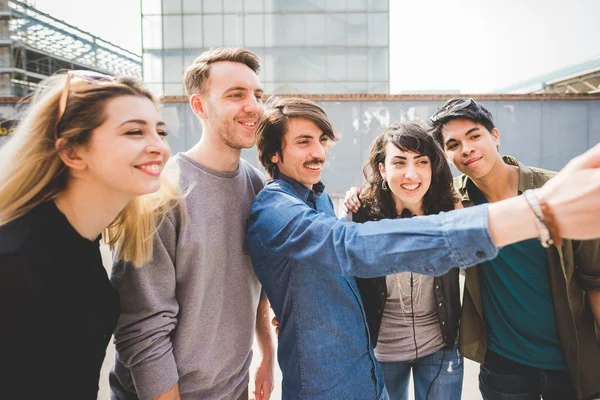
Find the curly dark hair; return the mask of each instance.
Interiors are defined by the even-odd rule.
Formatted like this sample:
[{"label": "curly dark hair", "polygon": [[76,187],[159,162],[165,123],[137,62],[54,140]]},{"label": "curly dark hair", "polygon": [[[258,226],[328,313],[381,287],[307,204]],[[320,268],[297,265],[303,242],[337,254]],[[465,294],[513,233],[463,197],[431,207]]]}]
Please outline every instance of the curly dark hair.
[{"label": "curly dark hair", "polygon": [[[365,179],[361,192],[361,201],[362,205],[354,220],[358,222],[398,217],[391,191],[383,191],[382,186],[383,179],[379,171],[379,164],[385,164],[387,142],[391,143],[402,151],[409,151],[429,157],[431,163],[432,175],[431,184],[423,199],[423,211],[425,215],[436,214],[440,212],[453,210],[458,198],[453,188],[453,178],[448,164],[441,149],[432,136],[420,125],[415,122],[393,124],[376,138],[371,145],[368,159],[363,166],[363,172]],[[405,209],[402,213],[401,217],[411,216],[409,211]]]}]

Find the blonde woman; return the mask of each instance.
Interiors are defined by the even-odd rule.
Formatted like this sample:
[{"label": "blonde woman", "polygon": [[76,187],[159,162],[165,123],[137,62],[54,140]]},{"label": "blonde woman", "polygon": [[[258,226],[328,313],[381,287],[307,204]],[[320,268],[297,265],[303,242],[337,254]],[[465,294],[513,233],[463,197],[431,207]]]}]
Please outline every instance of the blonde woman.
[{"label": "blonde woman", "polygon": [[1,319],[0,344],[3,348],[0,360],[0,397],[15,399],[96,399],[100,369],[105,355],[105,350],[119,317],[119,296],[110,283],[100,258],[99,237],[104,230],[111,245],[118,248],[117,256],[140,264],[147,260],[152,251],[150,238],[155,228],[155,216],[146,211],[162,209],[139,196],[158,191],[161,186],[160,174],[170,154],[165,138],[165,125],[160,119],[156,101],[140,83],[130,78],[115,79],[87,71],[73,71],[43,81],[10,141],[0,149],[0,311]]}]

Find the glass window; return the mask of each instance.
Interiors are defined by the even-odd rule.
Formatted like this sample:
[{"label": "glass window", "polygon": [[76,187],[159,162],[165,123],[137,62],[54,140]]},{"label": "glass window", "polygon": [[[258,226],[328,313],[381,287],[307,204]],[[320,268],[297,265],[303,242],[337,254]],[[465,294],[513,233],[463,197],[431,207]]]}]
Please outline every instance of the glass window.
[{"label": "glass window", "polygon": [[259,14],[250,14],[245,16],[244,17],[244,46],[249,47],[264,47],[264,34],[263,25],[264,27],[263,15]]},{"label": "glass window", "polygon": [[144,49],[161,49],[163,44],[162,39],[162,16],[142,16],[143,46]]},{"label": "glass window", "polygon": [[291,1],[286,1],[285,5],[283,5],[279,1],[280,6],[274,11],[290,11],[294,12],[301,11],[299,12],[308,11],[319,11],[324,9],[324,5],[322,0],[306,0],[300,1],[295,0]]},{"label": "glass window", "polygon": [[363,51],[357,52],[352,50],[347,56],[347,79],[351,81],[367,81],[368,70],[367,53]]},{"label": "glass window", "polygon": [[347,93],[346,83],[344,82],[328,82],[326,85],[326,93],[329,94],[343,94]]},{"label": "glass window", "polygon": [[348,93],[357,94],[365,94],[369,93],[369,83],[367,82],[348,82],[347,85],[347,89]]},{"label": "glass window", "polygon": [[365,0],[347,0],[347,10],[350,11],[365,11],[367,6],[367,1]]},{"label": "glass window", "polygon": [[327,83],[323,82],[308,82],[303,84],[301,87],[302,91],[302,93],[307,94],[325,94],[327,89]]},{"label": "glass window", "polygon": [[144,83],[144,85],[153,95],[158,96],[164,95],[164,91],[163,84],[161,83]]},{"label": "glass window", "polygon": [[143,78],[144,82],[163,82],[163,71],[162,52],[144,52],[143,57]]},{"label": "glass window", "polygon": [[164,95],[167,96],[181,96],[185,94],[183,86],[180,82],[179,84],[173,83],[165,83],[164,86]]},{"label": "glass window", "polygon": [[347,29],[346,44],[349,46],[366,46],[367,42],[367,14],[361,13],[352,13],[347,15]]},{"label": "glass window", "polygon": [[187,14],[192,13],[202,13],[202,2],[199,0],[183,0],[183,13]]},{"label": "glass window", "polygon": [[182,0],[162,0],[163,12],[163,14],[181,14],[182,10]]},{"label": "glass window", "polygon": [[389,18],[387,13],[372,13],[368,15],[368,44],[371,46],[388,46],[389,42],[388,31]]},{"label": "glass window", "polygon": [[216,46],[222,46],[223,42],[223,28],[222,23],[223,19],[221,15],[203,15],[204,25],[204,29],[203,34],[205,47]]},{"label": "glass window", "polygon": [[163,45],[165,49],[173,49],[182,48],[182,16],[163,16]]},{"label": "glass window", "polygon": [[387,0],[368,0],[368,10],[371,11],[389,11],[389,1]]},{"label": "glass window", "polygon": [[183,52],[183,69],[192,64],[195,59],[203,52],[203,48],[200,48],[196,49],[185,49]]},{"label": "glass window", "polygon": [[389,81],[389,65],[388,48],[370,48],[368,52],[369,53],[368,62],[368,79],[371,81]]},{"label": "glass window", "polygon": [[327,59],[326,52],[319,49],[308,49],[304,51],[304,54],[299,55],[304,65],[306,72],[306,81],[312,81],[325,82],[328,80],[327,75]]},{"label": "glass window", "polygon": [[284,43],[280,43],[283,45],[296,46],[300,46],[305,44],[305,32],[306,28],[305,23],[305,16],[301,14],[289,14],[287,15],[283,15],[283,26],[281,27],[285,33],[284,38]]},{"label": "glass window", "polygon": [[328,14],[326,17],[326,29],[327,33],[326,40],[326,44],[329,45],[346,46],[346,14],[341,14],[337,13],[335,14]]},{"label": "glass window", "polygon": [[183,66],[183,56],[182,52],[164,52],[164,82],[169,83],[175,83],[182,84]]},{"label": "glass window", "polygon": [[374,94],[388,94],[389,92],[389,83],[387,82],[370,82],[369,93]]},{"label": "glass window", "polygon": [[278,32],[277,28],[279,28],[275,25],[277,18],[272,14],[264,14],[265,47],[271,47],[280,42],[279,37],[274,34],[274,32]]},{"label": "glass window", "polygon": [[242,31],[243,17],[240,15],[227,14],[223,16],[223,31],[224,35],[223,46],[242,46]]},{"label": "glass window", "polygon": [[198,15],[183,15],[183,48],[200,48],[203,46],[202,23],[202,16]]},{"label": "glass window", "polygon": [[326,0],[326,10],[329,11],[345,11],[346,9],[346,0]]},{"label": "glass window", "polygon": [[141,9],[143,11],[141,11],[143,15],[148,15],[150,14],[159,15],[162,13],[161,0],[142,0]]},{"label": "glass window", "polygon": [[[279,0],[244,0],[244,12],[249,13],[247,12],[254,13],[262,13],[266,11],[273,11],[273,2],[277,1]],[[262,3],[266,2],[266,4]]]},{"label": "glass window", "polygon": [[203,12],[206,14],[213,13],[222,13],[223,9],[222,0],[203,0]]},{"label": "glass window", "polygon": [[328,49],[330,50],[327,55],[327,75],[328,81],[342,81],[346,80],[346,56],[344,50],[336,49]]},{"label": "glass window", "polygon": [[307,19],[305,23],[307,23],[306,35],[306,39],[305,44],[308,46],[321,46],[325,45],[327,35],[326,24],[326,19],[325,15],[319,14],[311,14]]},{"label": "glass window", "polygon": [[224,12],[227,13],[243,13],[243,0],[225,0],[223,4]]}]

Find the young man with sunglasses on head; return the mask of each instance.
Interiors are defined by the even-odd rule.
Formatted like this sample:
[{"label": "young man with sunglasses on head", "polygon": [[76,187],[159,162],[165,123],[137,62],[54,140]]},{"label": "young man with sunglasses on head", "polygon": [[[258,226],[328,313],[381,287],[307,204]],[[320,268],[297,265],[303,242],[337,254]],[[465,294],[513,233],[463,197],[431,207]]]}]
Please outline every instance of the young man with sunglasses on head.
[{"label": "young man with sunglasses on head", "polygon": [[[259,158],[271,179],[253,201],[248,227],[248,245],[255,270],[270,300],[279,323],[278,359],[283,375],[282,399],[328,400],[333,399],[387,399],[381,371],[373,352],[363,305],[354,277],[377,277],[410,270],[426,275],[441,275],[453,267],[465,267],[496,257],[499,247],[540,236],[536,223],[549,227],[555,240],[565,237],[586,239],[600,236],[600,210],[595,206],[600,200],[600,145],[574,160],[543,188],[537,190],[531,207],[523,197],[515,197],[494,203],[436,215],[355,223],[336,218],[331,200],[320,179],[331,141],[336,140],[336,134],[326,114],[316,103],[303,99],[270,99],[265,108],[265,115],[257,131],[257,147]],[[542,207],[542,216],[536,216],[532,207]],[[579,191],[573,195],[564,194],[575,189]]]},{"label": "young man with sunglasses on head", "polygon": [[[600,392],[600,341],[597,336],[600,323],[600,242],[564,240],[562,244],[546,242],[547,247],[534,238],[500,248],[497,258],[466,270],[466,280],[460,330],[460,348],[464,356],[482,363],[480,374],[480,390],[485,400],[508,399],[547,399],[565,400],[586,398]],[[464,206],[491,203],[513,198],[530,190],[540,188],[557,173],[526,166],[509,156],[499,154],[500,134],[489,111],[472,99],[452,99],[431,117],[432,133],[450,161],[463,175],[455,180],[455,188],[461,197]]]},{"label": "young man with sunglasses on head", "polygon": [[203,53],[185,70],[184,81],[191,109],[201,122],[202,136],[199,142],[187,152],[175,155],[173,160],[179,171],[185,214],[169,212],[154,237],[154,252],[152,260],[138,269],[119,261],[113,267],[112,282],[120,293],[122,314],[115,332],[117,359],[110,378],[113,400],[140,399],[176,400],[180,399],[229,400],[248,400],[249,371],[255,330],[262,356],[255,380],[255,400],[268,400],[273,388],[274,353],[269,316],[269,305],[251,265],[245,243],[246,224],[252,200],[264,185],[264,176],[239,156],[241,149],[254,146],[256,129],[263,114],[263,91],[258,77],[259,61],[255,54],[243,48],[214,48]]}]

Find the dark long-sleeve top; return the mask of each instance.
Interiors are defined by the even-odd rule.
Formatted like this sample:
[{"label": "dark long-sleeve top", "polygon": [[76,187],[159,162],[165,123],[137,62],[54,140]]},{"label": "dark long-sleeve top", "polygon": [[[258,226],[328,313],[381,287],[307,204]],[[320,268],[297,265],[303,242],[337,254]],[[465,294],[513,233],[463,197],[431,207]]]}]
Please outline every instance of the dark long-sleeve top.
[{"label": "dark long-sleeve top", "polygon": [[100,372],[106,349],[117,322],[120,310],[118,293],[111,285],[101,260],[98,240],[90,241],[79,235],[52,201],[39,205],[26,215],[0,227],[0,398],[23,399],[57,398],[64,399],[96,399]]}]

